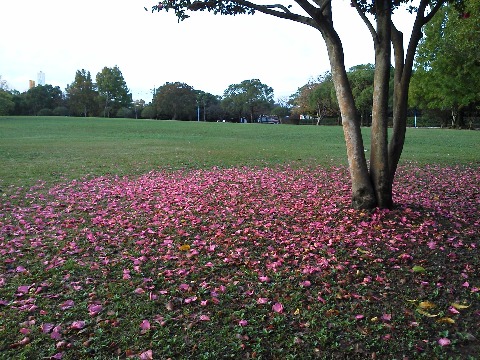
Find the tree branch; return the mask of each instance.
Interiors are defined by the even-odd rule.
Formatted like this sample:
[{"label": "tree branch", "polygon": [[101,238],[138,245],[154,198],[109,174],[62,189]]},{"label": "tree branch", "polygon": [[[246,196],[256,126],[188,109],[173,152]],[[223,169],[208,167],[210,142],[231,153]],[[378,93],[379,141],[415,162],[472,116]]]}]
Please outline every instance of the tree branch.
[{"label": "tree branch", "polygon": [[369,19],[368,19],[358,3],[357,0],[351,0],[351,2],[354,6],[356,8],[357,12],[366,25],[371,34],[374,41],[375,42],[376,42],[377,36],[375,29]]},{"label": "tree branch", "polygon": [[[279,8],[283,10],[286,13],[291,13],[291,11],[285,6],[281,4],[275,4],[273,5],[265,5],[266,8],[271,9]],[[291,7],[290,5],[289,7]]]},{"label": "tree branch", "polygon": [[[429,22],[431,19],[444,4],[447,1],[443,0],[442,1],[438,1],[435,5],[427,16],[423,16],[423,20],[424,20],[422,25],[423,25]],[[420,5],[418,9],[422,8],[422,15],[424,15],[424,13],[426,6],[428,3],[428,1],[426,0],[422,0]]]},{"label": "tree branch", "polygon": [[[247,0],[235,0],[236,3],[242,6],[244,6],[263,13],[281,18],[290,20],[308,25],[315,27],[315,24],[312,18],[293,13],[282,5],[259,5],[251,2]],[[285,11],[275,10],[276,8],[280,8]]]}]

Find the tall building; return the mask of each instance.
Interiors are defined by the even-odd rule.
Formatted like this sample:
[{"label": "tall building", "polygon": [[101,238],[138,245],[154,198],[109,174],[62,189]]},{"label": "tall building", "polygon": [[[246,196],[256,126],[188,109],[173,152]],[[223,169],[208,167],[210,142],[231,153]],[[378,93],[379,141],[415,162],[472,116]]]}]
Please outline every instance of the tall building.
[{"label": "tall building", "polygon": [[44,74],[41,70],[37,75],[37,85],[41,85],[44,86],[45,84],[45,72]]},{"label": "tall building", "polygon": [[33,89],[31,88],[35,87],[35,81],[33,80],[29,80],[29,89]]}]

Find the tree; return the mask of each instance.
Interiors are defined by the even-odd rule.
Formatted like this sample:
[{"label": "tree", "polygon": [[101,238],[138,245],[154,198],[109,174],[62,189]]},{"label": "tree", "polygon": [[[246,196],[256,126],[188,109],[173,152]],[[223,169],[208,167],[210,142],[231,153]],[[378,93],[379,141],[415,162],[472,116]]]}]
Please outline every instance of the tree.
[{"label": "tree", "polygon": [[15,104],[13,100],[13,95],[7,91],[0,89],[0,116],[3,116],[12,114],[14,110],[15,106]]},{"label": "tree", "polygon": [[274,105],[273,109],[271,110],[271,114],[277,116],[281,119],[284,119],[290,116],[291,114],[292,107],[289,102],[288,98],[284,97],[286,98],[281,98],[277,99],[277,101]]},{"label": "tree", "polygon": [[218,120],[218,109],[220,105],[221,101],[221,97],[199,90],[197,92],[197,108],[200,114],[201,120],[206,121]]},{"label": "tree", "polygon": [[119,109],[123,107],[129,108],[132,102],[132,97],[121,72],[117,65],[112,68],[104,67],[96,76],[96,80],[99,96],[98,98],[104,109],[104,117],[110,117],[110,114],[116,114]]},{"label": "tree", "polygon": [[162,86],[157,89],[153,101],[157,110],[157,116],[164,119],[183,120],[193,120],[196,114],[197,94],[193,87],[192,87],[187,84],[178,82],[172,83],[167,82]]},{"label": "tree", "polygon": [[236,115],[236,117],[241,118],[245,116],[249,117],[251,122],[260,115],[270,111],[273,107],[274,103],[273,96],[273,88],[270,87],[264,84],[258,79],[254,79],[250,80],[245,80],[238,84],[232,84],[225,90],[222,103],[228,111]]},{"label": "tree", "polygon": [[411,105],[417,108],[435,110],[448,110],[451,114],[451,127],[463,127],[463,110],[476,103],[480,103],[480,89],[478,85],[480,80],[480,45],[479,41],[480,27],[480,0],[466,0],[463,12],[460,17],[457,9],[450,5],[443,6],[439,13],[425,28],[425,37],[420,43],[415,65],[415,70],[410,91]]},{"label": "tree", "polygon": [[[351,0],[351,5],[362,19],[370,32],[374,45],[375,57],[374,90],[372,98],[372,115],[370,165],[367,165],[360,126],[361,122],[355,106],[355,102],[345,66],[342,42],[334,26],[332,0],[294,0],[303,11],[297,14],[291,8],[280,4],[270,5],[257,4],[247,0],[167,0],[152,7],[152,11],[173,10],[180,21],[189,18],[187,11],[210,11],[221,15],[252,14],[259,12],[313,27],[320,32],[325,42],[330,63],[332,78],[341,113],[352,185],[352,207],[370,209],[375,207],[388,208],[393,207],[392,190],[394,178],[405,140],[408,93],[415,52],[422,34],[422,27],[429,22],[446,0]],[[416,14],[409,45],[405,54],[403,43],[403,35],[395,26],[392,20],[392,14],[402,3],[418,5],[411,8]],[[394,68],[393,129],[390,141],[388,139],[388,100],[392,44],[394,51]]]},{"label": "tree", "polygon": [[375,66],[372,64],[368,64],[364,65],[360,65],[350,68],[348,75],[350,83],[352,87],[352,91],[357,109],[359,111],[362,125],[368,126],[370,122],[370,115],[372,111],[372,103],[374,84],[373,85],[374,80]]},{"label": "tree", "polygon": [[96,98],[98,97],[98,93],[96,91],[96,87],[92,80],[90,72],[83,69],[81,70],[77,70],[73,84],[68,85],[66,89],[67,99],[71,112],[76,115],[82,115],[86,118],[89,114],[96,113],[95,109],[97,108]]},{"label": "tree", "polygon": [[53,109],[59,106],[62,106],[64,102],[64,98],[63,94],[61,90],[58,86],[52,87],[54,86],[48,84],[43,86],[41,85],[32,88],[27,91],[25,96],[26,105],[30,114],[37,115],[38,111],[42,109],[49,109],[53,111]]},{"label": "tree", "polygon": [[146,105],[141,112],[141,117],[145,119],[155,119],[156,117],[156,111],[155,106],[151,105]]},{"label": "tree", "polygon": [[316,124],[320,125],[322,119],[326,116],[333,116],[338,113],[338,103],[336,99],[332,79],[330,74],[328,72],[314,80],[309,81],[307,84],[299,88],[292,98],[292,100],[295,105],[294,113],[298,115],[307,115],[313,118],[316,118]]}]

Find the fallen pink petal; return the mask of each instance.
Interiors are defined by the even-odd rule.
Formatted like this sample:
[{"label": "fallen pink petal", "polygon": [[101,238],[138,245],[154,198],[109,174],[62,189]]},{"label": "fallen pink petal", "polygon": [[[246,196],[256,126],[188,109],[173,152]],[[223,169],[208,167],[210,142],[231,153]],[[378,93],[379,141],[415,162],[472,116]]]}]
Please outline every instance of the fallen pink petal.
[{"label": "fallen pink petal", "polygon": [[152,350],[148,350],[146,351],[141,353],[140,355],[140,359],[143,360],[153,360],[153,352]]},{"label": "fallen pink petal", "polygon": [[447,338],[441,338],[438,340],[438,344],[441,346],[447,346],[451,344],[451,341]]},{"label": "fallen pink petal", "polygon": [[[279,357],[297,354],[299,358],[338,356],[389,358],[393,352],[409,358],[453,356],[477,347],[479,311],[476,305],[480,284],[478,272],[478,237],[480,201],[480,172],[477,165],[443,166],[437,165],[400,164],[394,193],[395,205],[392,210],[352,210],[347,166],[301,166],[209,168],[156,169],[139,175],[95,175],[22,189],[3,187],[0,193],[0,321],[5,329],[5,357],[14,359],[35,352],[40,358],[69,357],[169,358],[184,357],[198,358],[210,351],[242,358],[261,357]],[[231,136],[243,128],[228,127]],[[436,308],[421,308],[431,302]],[[207,349],[221,343],[221,349]]]},{"label": "fallen pink petal", "polygon": [[94,316],[101,312],[103,308],[102,305],[94,304],[92,304],[88,306],[89,315]]},{"label": "fallen pink petal", "polygon": [[280,303],[276,303],[272,306],[272,310],[277,313],[282,313],[284,309],[282,304]]},{"label": "fallen pink petal", "polygon": [[151,326],[150,327],[150,322],[147,320],[143,320],[140,325],[140,328],[143,330],[150,330]]},{"label": "fallen pink petal", "polygon": [[72,322],[72,323],[70,327],[72,329],[79,330],[84,328],[86,323],[84,322],[86,321],[76,321]]}]

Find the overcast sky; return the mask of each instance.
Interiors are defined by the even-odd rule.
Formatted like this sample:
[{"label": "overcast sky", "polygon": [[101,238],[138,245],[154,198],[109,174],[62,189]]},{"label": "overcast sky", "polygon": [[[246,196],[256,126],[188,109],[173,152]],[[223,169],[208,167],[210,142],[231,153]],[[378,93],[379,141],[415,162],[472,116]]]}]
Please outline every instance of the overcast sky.
[{"label": "overcast sky", "polygon": [[[221,96],[229,85],[256,78],[274,89],[276,99],[289,96],[311,79],[330,70],[323,38],[318,31],[305,25],[265,15],[216,16],[208,13],[193,13],[191,18],[179,24],[173,12],[153,13],[144,11],[144,6],[150,9],[155,2],[151,0],[0,0],[0,16],[3,32],[0,42],[0,77],[8,82],[9,87],[22,92],[28,90],[28,80],[36,80],[39,71],[44,72],[46,84],[64,88],[74,80],[76,71],[83,69],[91,72],[93,79],[103,67],[119,67],[134,99],[152,100],[151,90],[168,82],[184,82],[197,89]],[[333,0],[335,25],[344,44],[346,67],[374,62],[371,37],[349,0]],[[406,39],[410,38],[411,16],[404,15],[395,20],[397,27],[403,30]],[[282,1],[287,4],[294,2]]]}]

